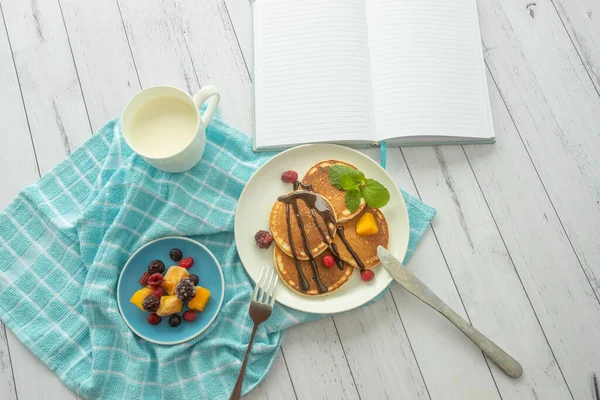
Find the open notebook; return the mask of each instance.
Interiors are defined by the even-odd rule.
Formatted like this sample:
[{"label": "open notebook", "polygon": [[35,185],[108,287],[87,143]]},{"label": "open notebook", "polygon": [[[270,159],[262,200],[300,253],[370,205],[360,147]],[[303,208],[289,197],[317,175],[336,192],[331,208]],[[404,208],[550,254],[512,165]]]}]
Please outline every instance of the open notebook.
[{"label": "open notebook", "polygon": [[257,0],[253,3],[255,60],[254,67],[256,128],[255,149],[272,149],[313,142],[334,142],[352,145],[367,145],[382,141],[392,145],[404,145],[494,142],[494,136],[475,0]]}]

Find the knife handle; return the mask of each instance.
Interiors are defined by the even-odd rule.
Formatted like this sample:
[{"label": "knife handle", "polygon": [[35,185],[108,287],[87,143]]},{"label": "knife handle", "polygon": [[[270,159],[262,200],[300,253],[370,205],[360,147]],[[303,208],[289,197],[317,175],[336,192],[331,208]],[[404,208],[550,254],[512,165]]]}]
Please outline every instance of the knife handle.
[{"label": "knife handle", "polygon": [[472,341],[491,359],[510,376],[514,378],[520,377],[523,372],[522,366],[512,357],[493,342],[481,333],[444,303],[435,309],[439,312],[451,322],[460,330]]}]

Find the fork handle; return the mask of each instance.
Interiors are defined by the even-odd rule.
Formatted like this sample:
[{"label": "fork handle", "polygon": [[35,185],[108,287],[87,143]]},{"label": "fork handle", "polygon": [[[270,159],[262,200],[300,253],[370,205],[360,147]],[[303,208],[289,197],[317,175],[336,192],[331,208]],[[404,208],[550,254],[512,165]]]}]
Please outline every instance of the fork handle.
[{"label": "fork handle", "polygon": [[240,400],[241,394],[243,383],[245,377],[245,373],[249,357],[253,344],[256,332],[259,325],[260,324],[254,323],[254,325],[248,345],[247,349],[242,366],[235,385],[230,397],[229,400]]}]

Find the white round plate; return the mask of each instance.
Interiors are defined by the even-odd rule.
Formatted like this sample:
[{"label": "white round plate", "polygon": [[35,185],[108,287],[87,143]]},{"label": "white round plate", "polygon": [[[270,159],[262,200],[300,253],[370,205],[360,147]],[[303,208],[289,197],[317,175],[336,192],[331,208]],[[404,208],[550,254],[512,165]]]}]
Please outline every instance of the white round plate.
[{"label": "white round plate", "polygon": [[[324,144],[312,144],[293,148],[276,155],[266,163],[252,176],[242,193],[237,208],[235,223],[235,239],[242,263],[252,280],[256,282],[263,264],[273,265],[273,245],[267,250],[259,249],[254,240],[255,233],[259,230],[268,230],[270,210],[278,197],[292,190],[291,185],[282,182],[280,178],[283,171],[292,169],[298,172],[300,180],[310,167],[320,161],[331,159],[344,161],[353,165],[363,172],[367,178],[372,178],[383,184],[389,191],[391,195],[389,203],[381,209],[387,220],[390,236],[388,250],[402,261],[408,248],[409,234],[409,223],[407,210],[403,197],[390,175],[373,160],[359,152],[343,146]],[[363,282],[357,269],[351,276],[348,282],[336,291],[324,296],[310,297],[297,294],[280,281],[277,288],[276,301],[293,309],[311,313],[326,314],[342,312],[361,306],[374,298],[388,286],[393,278],[379,265],[374,268],[375,278],[369,282]]]}]

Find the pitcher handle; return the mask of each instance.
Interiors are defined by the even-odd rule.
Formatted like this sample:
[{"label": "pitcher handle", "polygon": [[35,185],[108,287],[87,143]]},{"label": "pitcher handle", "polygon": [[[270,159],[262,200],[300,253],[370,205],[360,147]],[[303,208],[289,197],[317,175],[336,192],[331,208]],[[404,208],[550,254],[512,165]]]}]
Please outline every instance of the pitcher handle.
[{"label": "pitcher handle", "polygon": [[204,87],[194,95],[194,101],[197,107],[200,108],[202,104],[208,100],[209,102],[207,107],[203,114],[201,115],[201,119],[205,128],[208,126],[219,104],[220,96],[216,88],[216,87],[209,85]]}]

